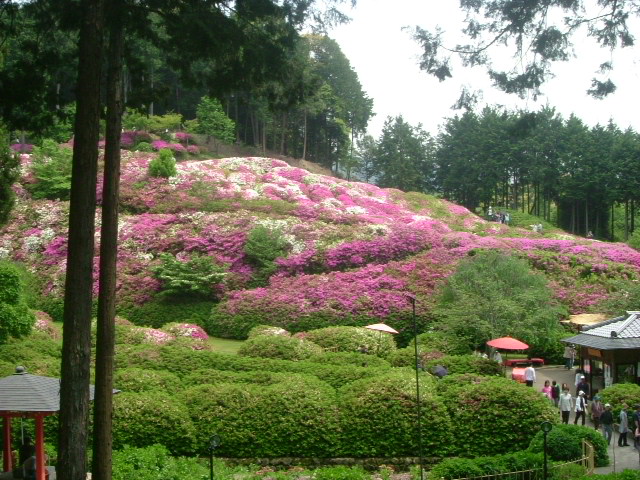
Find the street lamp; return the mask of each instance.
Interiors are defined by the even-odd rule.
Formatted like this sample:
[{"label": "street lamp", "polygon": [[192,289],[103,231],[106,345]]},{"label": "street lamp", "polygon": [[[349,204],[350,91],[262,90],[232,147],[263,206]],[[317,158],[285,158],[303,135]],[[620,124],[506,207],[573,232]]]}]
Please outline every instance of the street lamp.
[{"label": "street lamp", "polygon": [[210,456],[210,480],[213,480],[213,464],[214,452],[216,448],[220,445],[220,437],[216,434],[215,434],[210,437],[210,440],[208,448]]},{"label": "street lamp", "polygon": [[416,298],[412,295],[407,295],[411,302],[412,306],[412,316],[414,336],[415,358],[416,391],[416,406],[417,412],[418,434],[419,461],[420,471],[420,479],[424,480],[424,475],[422,443],[421,424],[421,403],[420,394],[419,371],[420,368],[418,352],[418,342],[417,338],[418,334],[416,315]]},{"label": "street lamp", "polygon": [[541,428],[543,432],[543,480],[547,480],[548,476],[547,448],[547,437],[548,433],[552,430],[553,426],[549,421],[545,421],[541,423]]}]

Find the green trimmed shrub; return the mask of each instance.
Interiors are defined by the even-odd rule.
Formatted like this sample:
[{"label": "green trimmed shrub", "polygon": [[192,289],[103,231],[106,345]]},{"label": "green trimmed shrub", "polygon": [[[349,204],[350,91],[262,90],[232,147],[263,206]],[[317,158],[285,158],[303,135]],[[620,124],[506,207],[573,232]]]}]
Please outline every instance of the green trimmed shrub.
[{"label": "green trimmed shrub", "polygon": [[51,199],[68,200],[71,184],[72,149],[67,146],[60,146],[54,141],[49,139],[45,139],[41,147],[35,147],[32,158],[31,170],[38,182],[24,186],[32,195],[35,199]]},{"label": "green trimmed shrub", "polygon": [[187,407],[178,399],[162,392],[151,391],[140,393],[129,393],[125,392],[114,396],[113,427],[113,445],[116,450],[125,446],[144,447],[159,443],[163,445],[174,454],[194,454],[195,427],[191,421]]},{"label": "green trimmed shrub", "polygon": [[128,368],[121,370],[116,370],[114,377],[114,387],[124,392],[135,392],[137,393],[149,391],[162,391],[173,395],[182,389],[182,383],[178,376],[169,372],[158,370],[150,370],[138,368]]},{"label": "green trimmed shrub", "polygon": [[[550,456],[553,460],[564,461],[571,461],[582,457],[582,440],[584,439],[590,442],[595,448],[595,458],[596,466],[601,467],[609,464],[609,460],[606,441],[603,435],[598,431],[588,427],[579,425],[568,425],[560,424],[554,426],[547,436],[547,450]],[[535,452],[542,452],[543,448],[543,434],[540,430],[531,440],[528,450]]]},{"label": "green trimmed shrub", "polygon": [[363,349],[366,353],[378,356],[385,357],[397,349],[396,345],[392,334],[379,332],[360,327],[344,326],[335,326],[312,330],[304,333],[304,338],[309,340],[328,350],[336,352],[361,352]]},{"label": "green trimmed shrub", "polygon": [[439,380],[436,384],[436,390],[439,395],[444,398],[449,398],[456,397],[462,389],[463,390],[467,385],[482,383],[490,380],[493,378],[475,373],[464,373],[462,374],[450,374]]},{"label": "green trimmed shrub", "polygon": [[259,325],[254,327],[250,330],[248,334],[248,338],[251,338],[262,335],[267,336],[290,336],[290,333],[284,329],[277,327],[266,325]]},{"label": "green trimmed shrub", "polygon": [[159,151],[158,156],[150,161],[148,168],[148,173],[150,177],[169,178],[177,174],[176,161],[171,150],[164,148]]},{"label": "green trimmed shrub", "polygon": [[219,384],[223,383],[256,385],[267,386],[286,381],[293,376],[301,377],[311,382],[317,382],[321,380],[311,375],[286,373],[268,372],[237,372],[208,369],[202,369],[191,373],[183,377],[182,383],[185,387],[189,387],[207,384]]},{"label": "green trimmed shrub", "polygon": [[211,301],[184,297],[180,298],[169,298],[157,297],[152,300],[141,305],[124,306],[117,308],[118,314],[126,318],[136,325],[143,326],[150,326],[154,328],[159,328],[170,322],[193,323],[202,326],[206,325],[215,302]]},{"label": "green trimmed shrub", "polygon": [[182,395],[194,423],[199,426],[197,433],[197,451],[205,450],[211,435],[216,432],[224,439],[218,451],[220,456],[233,457],[268,457],[281,456],[326,457],[334,455],[337,442],[337,410],[334,390],[321,382],[296,376],[269,386],[239,385],[225,383],[213,385],[201,385],[187,389]]},{"label": "green trimmed shrub", "polygon": [[617,418],[623,402],[626,403],[630,409],[634,409],[635,405],[640,403],[640,386],[634,384],[620,383],[611,385],[600,392],[603,404],[610,403],[614,411],[614,418]]},{"label": "green trimmed shrub", "polygon": [[[399,369],[385,374],[354,382],[340,389],[338,393],[338,403],[340,411],[340,424],[342,435],[342,456],[368,457],[413,456],[417,450],[417,437],[416,386],[414,372]],[[451,446],[452,425],[443,401],[434,394],[433,380],[423,374],[421,381],[422,442],[425,455],[429,457],[447,455]]]},{"label": "green trimmed shrub", "polygon": [[429,370],[437,365],[441,365],[447,368],[449,374],[476,373],[482,375],[490,376],[503,375],[502,368],[496,361],[473,355],[460,355],[458,356],[446,356],[430,360],[425,363],[425,368]]},{"label": "green trimmed shrub", "polygon": [[[393,351],[387,358],[387,359],[393,366],[400,367],[404,366],[414,368],[416,362],[415,357],[415,346],[411,346]],[[419,365],[426,365],[429,361],[439,359],[447,356],[443,353],[435,350],[426,350],[420,349],[418,355]]]},{"label": "green trimmed shrub", "polygon": [[306,359],[323,351],[321,347],[310,341],[304,340],[298,338],[283,336],[256,336],[244,342],[238,351],[238,355],[243,356],[280,359],[297,361]]},{"label": "green trimmed shrub", "polygon": [[31,312],[26,303],[24,298],[22,281],[20,272],[11,262],[0,262],[0,344],[5,343],[11,337],[19,338],[29,334],[35,321],[35,315]]},{"label": "green trimmed shrub", "polygon": [[135,150],[139,152],[144,152],[148,153],[153,152],[153,149],[151,144],[147,142],[140,142],[135,146]]},{"label": "green trimmed shrub", "polygon": [[142,448],[126,447],[121,450],[113,452],[113,480],[169,480],[200,479],[207,478],[209,469],[198,458],[173,457],[164,446],[156,444],[151,446]]},{"label": "green trimmed shrub", "polygon": [[446,404],[451,416],[461,428],[462,433],[455,445],[458,454],[465,456],[477,456],[503,453],[527,447],[543,421],[547,420],[555,424],[560,419],[557,410],[537,390],[514,382],[508,379],[495,377],[480,383],[473,383],[461,386],[455,396],[448,397]]},{"label": "green trimmed shrub", "polygon": [[382,358],[370,355],[364,355],[360,353],[332,352],[323,352],[323,353],[309,357],[306,361],[328,365],[344,366],[351,365],[363,367],[378,368],[390,368],[391,366],[389,362]]},{"label": "green trimmed shrub", "polygon": [[[477,457],[475,458],[449,458],[444,460],[432,468],[429,474],[429,479],[439,479],[450,480],[462,478],[477,477],[495,474],[534,469],[542,469],[544,461],[542,454],[523,451],[502,455]],[[542,480],[542,470],[538,475],[529,480],[537,479]]]},{"label": "green trimmed shrub", "polygon": [[[438,351],[450,355],[465,355],[471,353],[468,343],[459,337],[448,335],[444,332],[434,331],[436,332],[427,332],[417,335],[419,351]],[[409,348],[414,348],[414,339],[409,344]]]}]

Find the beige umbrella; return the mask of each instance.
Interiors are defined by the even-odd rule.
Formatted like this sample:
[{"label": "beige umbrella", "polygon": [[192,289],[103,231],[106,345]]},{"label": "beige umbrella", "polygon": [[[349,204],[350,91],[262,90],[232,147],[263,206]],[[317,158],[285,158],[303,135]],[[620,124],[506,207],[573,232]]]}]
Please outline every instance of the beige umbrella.
[{"label": "beige umbrella", "polygon": [[393,334],[398,334],[399,332],[391,327],[383,323],[378,323],[376,324],[368,325],[364,327],[371,330],[375,330],[380,332],[379,336],[379,340],[377,349],[376,354],[379,353],[380,345],[381,344],[382,332]]}]

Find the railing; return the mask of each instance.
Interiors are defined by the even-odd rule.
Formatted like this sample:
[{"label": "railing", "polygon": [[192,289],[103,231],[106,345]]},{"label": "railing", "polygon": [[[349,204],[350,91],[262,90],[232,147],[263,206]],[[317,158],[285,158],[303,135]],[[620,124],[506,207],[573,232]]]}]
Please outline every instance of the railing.
[{"label": "railing", "polygon": [[[568,465],[580,465],[584,467],[587,475],[593,474],[595,466],[595,450],[593,445],[589,442],[583,439],[582,444],[582,457],[573,461],[562,463],[556,463],[549,465],[548,472],[548,477],[552,478],[555,472]],[[542,467],[537,469],[533,469],[518,471],[460,478],[453,480],[544,480],[544,471]]]}]

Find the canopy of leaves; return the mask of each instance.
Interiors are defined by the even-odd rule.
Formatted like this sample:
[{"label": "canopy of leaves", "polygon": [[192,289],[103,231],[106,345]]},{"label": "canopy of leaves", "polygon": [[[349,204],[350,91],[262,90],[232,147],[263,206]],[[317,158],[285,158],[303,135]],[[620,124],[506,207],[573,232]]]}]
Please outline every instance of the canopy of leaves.
[{"label": "canopy of leaves", "polygon": [[215,296],[215,287],[222,282],[225,276],[225,269],[221,266],[216,264],[211,257],[204,255],[194,255],[190,258],[183,261],[170,254],[165,253],[160,256],[162,263],[153,270],[157,279],[163,282],[162,293],[171,296],[180,296],[185,295],[198,297],[211,298]]},{"label": "canopy of leaves", "polygon": [[[459,2],[466,15],[462,36],[466,42],[448,46],[443,38],[444,32],[439,26],[431,32],[416,26],[413,37],[424,48],[419,68],[443,81],[453,75],[452,56],[458,55],[465,67],[484,66],[496,87],[506,92],[522,96],[527,92],[540,93],[540,87],[552,76],[551,69],[554,62],[569,60],[574,41],[580,41],[580,35],[587,35],[594,38],[602,47],[612,50],[634,45],[635,39],[628,25],[640,13],[635,2],[621,2],[617,0],[601,0],[597,2],[582,0],[541,0],[533,1],[511,0],[476,0]],[[600,66],[600,78],[593,78],[592,86],[587,92],[600,99],[616,90],[612,80],[602,76],[613,67],[609,61]],[[502,47],[513,53],[513,68],[502,69],[494,66],[489,53]]]},{"label": "canopy of leaves", "polygon": [[35,316],[29,309],[24,300],[23,293],[23,289],[20,273],[16,267],[10,263],[3,261],[0,265],[0,344],[5,343],[9,337],[20,337],[29,334],[35,321]]}]

